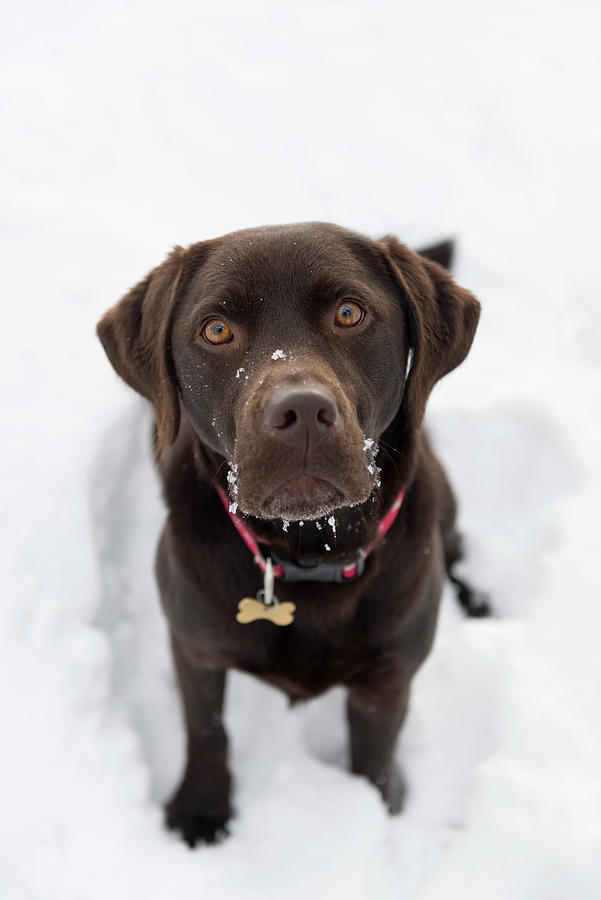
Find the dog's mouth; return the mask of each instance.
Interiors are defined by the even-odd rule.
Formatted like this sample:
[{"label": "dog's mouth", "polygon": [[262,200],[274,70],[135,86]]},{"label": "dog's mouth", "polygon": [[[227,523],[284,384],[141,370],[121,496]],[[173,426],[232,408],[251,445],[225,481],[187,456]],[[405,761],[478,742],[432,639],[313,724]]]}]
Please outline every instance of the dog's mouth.
[{"label": "dog's mouth", "polygon": [[348,503],[342,491],[329,481],[307,474],[301,474],[286,481],[281,485],[262,502],[259,517],[272,519],[276,518],[285,519],[292,521],[317,519]]},{"label": "dog's mouth", "polygon": [[231,500],[241,513],[265,520],[284,520],[291,522],[329,517],[334,511],[364,503],[379,485],[378,476],[379,471],[375,463],[377,448],[374,438],[366,438],[353,421],[345,428],[326,435],[327,440],[315,447],[308,446],[308,442],[299,447],[285,444],[278,433],[262,440],[238,439],[235,456],[227,478]]}]

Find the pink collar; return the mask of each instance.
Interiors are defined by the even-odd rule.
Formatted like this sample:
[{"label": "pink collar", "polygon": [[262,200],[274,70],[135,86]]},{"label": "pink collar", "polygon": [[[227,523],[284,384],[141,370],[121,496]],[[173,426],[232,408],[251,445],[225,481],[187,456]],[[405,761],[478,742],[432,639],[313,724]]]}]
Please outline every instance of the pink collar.
[{"label": "pink collar", "polygon": [[[323,577],[326,573],[322,570],[320,578],[316,570],[313,578],[310,570],[300,578],[297,572],[294,576],[286,562],[275,562],[273,566],[273,574],[275,578],[296,581],[304,580],[327,581],[342,581],[353,580],[362,574],[365,560],[382,537],[388,532],[395,520],[403,502],[405,491],[404,486],[397,496],[393,504],[382,520],[378,524],[376,540],[366,549],[360,551],[358,559],[354,562],[343,565],[317,564],[323,570],[327,570],[333,577]],[[266,561],[259,548],[257,540],[232,509],[226,493],[221,487],[217,485],[217,490],[222,503],[239,534],[253,555],[255,561],[264,575],[266,571]],[[295,571],[300,568],[292,564]]]}]

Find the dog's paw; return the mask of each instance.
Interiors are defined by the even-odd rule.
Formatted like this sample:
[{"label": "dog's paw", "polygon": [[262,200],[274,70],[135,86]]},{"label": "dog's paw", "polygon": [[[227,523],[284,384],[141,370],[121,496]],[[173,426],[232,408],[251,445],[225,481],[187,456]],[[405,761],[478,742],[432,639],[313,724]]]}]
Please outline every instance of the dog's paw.
[{"label": "dog's paw", "polygon": [[468,615],[472,617],[488,617],[493,615],[492,607],[490,602],[489,595],[484,592],[476,592],[468,609]]},{"label": "dog's paw", "polygon": [[407,794],[407,783],[401,770],[397,765],[394,765],[386,775],[376,780],[375,784],[381,795],[388,812],[392,815],[396,815],[400,813],[404,806]]},{"label": "dog's paw", "polygon": [[485,592],[474,589],[470,589],[460,597],[460,602],[468,617],[474,617],[478,618],[492,616],[492,610],[489,595]]},{"label": "dog's paw", "polygon": [[453,575],[449,575],[450,579],[454,586],[459,603],[468,617],[487,617],[493,614],[489,596],[486,592],[477,589],[473,587],[467,582]]},{"label": "dog's paw", "polygon": [[190,811],[177,795],[165,808],[165,825],[171,830],[178,831],[191,849],[198,844],[219,844],[230,834],[227,826],[229,815],[217,817]]}]

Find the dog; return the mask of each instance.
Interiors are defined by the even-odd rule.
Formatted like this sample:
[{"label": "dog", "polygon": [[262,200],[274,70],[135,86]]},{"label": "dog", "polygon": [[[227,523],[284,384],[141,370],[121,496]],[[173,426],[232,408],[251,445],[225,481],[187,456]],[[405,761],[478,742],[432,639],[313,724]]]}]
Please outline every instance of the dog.
[{"label": "dog", "polygon": [[444,577],[451,576],[467,614],[486,615],[488,602],[452,572],[462,553],[453,492],[422,427],[425,404],[434,384],[463,361],[471,346],[480,313],[479,301],[450,277],[451,242],[414,253],[391,235],[377,241],[329,223],[308,223],[244,230],[175,250],[103,316],[96,330],[113,368],[129,385],[152,404],[155,419],[154,446],[169,515],[157,549],[156,572],[182,698],[187,732],[187,763],[181,784],[166,808],[166,821],[190,846],[223,838],[232,812],[222,707],[227,669],[244,670],[282,689],[293,702],[314,697],[339,684],[347,687],[351,769],[374,783],[391,814],[401,810],[407,788],[393,752],[407,710],[412,677],[431,649]]}]

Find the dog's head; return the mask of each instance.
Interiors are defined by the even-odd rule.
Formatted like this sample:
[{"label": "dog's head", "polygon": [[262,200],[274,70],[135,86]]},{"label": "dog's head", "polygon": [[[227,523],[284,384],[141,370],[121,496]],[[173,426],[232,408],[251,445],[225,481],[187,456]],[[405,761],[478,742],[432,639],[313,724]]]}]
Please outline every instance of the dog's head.
[{"label": "dog's head", "polygon": [[443,268],[409,250],[392,236],[377,242],[334,225],[311,223],[246,230],[176,250],[103,317],[97,331],[109,358],[120,377],[154,404],[159,455],[176,439],[183,409],[203,444],[229,461],[230,494],[241,511],[261,518],[312,519],[366,500],[378,483],[377,441],[395,419],[406,432],[418,430],[431,388],[437,380],[461,363],[471,346],[480,308],[473,295],[457,286]]}]

